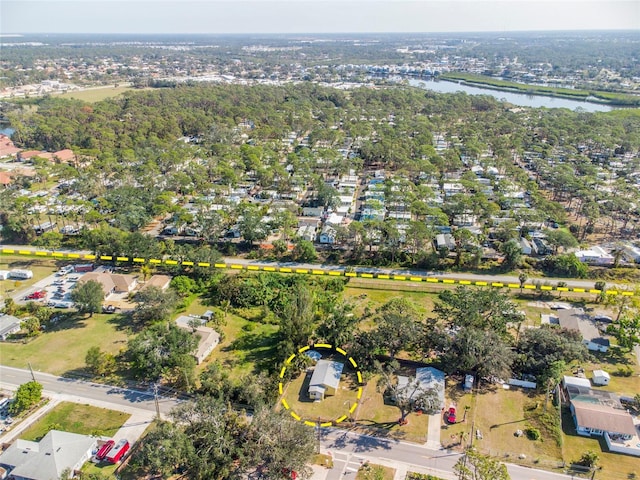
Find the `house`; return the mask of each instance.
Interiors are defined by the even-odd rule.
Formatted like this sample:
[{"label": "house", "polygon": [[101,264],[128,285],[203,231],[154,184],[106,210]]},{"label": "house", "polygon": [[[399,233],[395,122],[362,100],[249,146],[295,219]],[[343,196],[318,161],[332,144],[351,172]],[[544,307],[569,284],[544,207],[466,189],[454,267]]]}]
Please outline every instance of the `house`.
[{"label": "house", "polygon": [[640,425],[635,424],[632,416],[622,405],[618,396],[614,393],[600,390],[592,390],[588,380],[579,378],[565,376],[563,380],[564,387],[561,393],[565,402],[568,402],[575,425],[577,434],[583,436],[603,436],[610,451],[632,455],[640,457]]},{"label": "house", "polygon": [[314,226],[310,225],[304,225],[299,227],[297,231],[297,235],[299,238],[313,242],[315,240],[316,234],[316,229]]},{"label": "house", "polygon": [[70,163],[75,162],[76,158],[76,157],[73,151],[69,149],[64,149],[53,153],[53,156],[56,161],[63,163]]},{"label": "house", "polygon": [[136,276],[125,274],[113,274],[106,272],[88,272],[81,277],[78,283],[84,283],[88,281],[95,281],[101,284],[105,297],[105,298],[114,293],[128,293],[135,289],[138,280]]},{"label": "house", "polygon": [[10,271],[6,270],[0,270],[0,280],[6,280],[10,278]]},{"label": "house", "polygon": [[604,386],[605,385],[609,385],[610,380],[610,376],[607,371],[601,370],[594,370],[593,372],[593,376],[592,381],[594,385]]},{"label": "house", "polygon": [[16,480],[48,480],[61,478],[65,470],[73,472],[80,470],[82,466],[90,457],[92,452],[97,446],[97,438],[89,436],[55,430],[51,430],[38,442],[18,439],[0,455],[0,465],[10,473],[10,477]]},{"label": "house", "polygon": [[[196,351],[192,353],[198,365],[205,361],[206,359],[218,345],[220,341],[220,334],[212,328],[204,326],[206,319],[197,317],[185,316],[181,316],[176,319],[176,325],[181,328],[192,331],[196,335],[199,337],[198,345]],[[194,319],[199,321],[200,325],[194,327],[192,324]]]},{"label": "house", "polygon": [[319,237],[319,242],[322,244],[335,244],[337,232],[333,227],[329,225],[325,225],[322,230]]},{"label": "house", "polygon": [[11,315],[0,314],[0,340],[4,341],[11,335],[20,331],[21,327],[21,320]]},{"label": "house", "polygon": [[583,310],[575,309],[562,309],[557,311],[558,321],[560,327],[570,330],[578,331],[583,336],[583,342],[590,351],[595,351],[604,352],[608,351],[610,344],[609,339],[602,336],[595,324]]},{"label": "house", "polygon": [[576,251],[575,255],[581,262],[596,265],[613,265],[614,261],[614,256],[605,251],[602,247],[594,246],[587,250]]},{"label": "house", "polygon": [[6,158],[10,157],[15,159],[20,149],[16,147],[11,139],[6,135],[0,133],[0,158]]},{"label": "house", "polygon": [[167,275],[163,275],[155,274],[150,277],[144,284],[140,290],[148,288],[152,286],[157,287],[164,291],[169,288],[172,278]]},{"label": "house", "polygon": [[525,255],[529,255],[536,254],[537,252],[537,248],[535,244],[536,243],[531,242],[522,236],[519,241],[521,248],[522,253]]},{"label": "house", "polygon": [[308,393],[310,398],[317,401],[323,400],[326,395],[335,395],[339,385],[341,375],[344,367],[343,363],[327,360],[319,360],[315,367],[309,383]]},{"label": "house", "polygon": [[423,390],[437,390],[440,403],[440,408],[444,408],[445,404],[445,373],[432,367],[416,368],[416,381],[419,382]]},{"label": "house", "polygon": [[640,248],[629,244],[626,244],[623,248],[623,254],[624,258],[635,263],[640,263]]},{"label": "house", "polygon": [[452,235],[448,233],[443,233],[445,234],[440,234],[436,235],[436,246],[438,250],[442,248],[446,248],[449,250],[455,250],[455,241]]}]

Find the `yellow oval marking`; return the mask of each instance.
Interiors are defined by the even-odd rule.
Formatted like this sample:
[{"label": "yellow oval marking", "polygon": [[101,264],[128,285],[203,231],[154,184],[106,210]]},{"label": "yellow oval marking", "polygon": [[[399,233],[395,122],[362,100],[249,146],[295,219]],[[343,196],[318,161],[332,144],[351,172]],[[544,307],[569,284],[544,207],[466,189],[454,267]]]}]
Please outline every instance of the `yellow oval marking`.
[{"label": "yellow oval marking", "polygon": [[443,283],[446,284],[454,284],[455,282],[455,280],[449,279],[443,279]]},{"label": "yellow oval marking", "polygon": [[105,255],[101,255],[100,258],[102,260],[112,260],[113,257],[111,256]]},{"label": "yellow oval marking", "polygon": [[27,255],[31,254],[31,251],[24,250],[20,250],[19,249],[18,254],[23,255]]},{"label": "yellow oval marking", "polygon": [[68,258],[80,258],[80,255],[78,254],[73,253],[69,253],[68,256]]},{"label": "yellow oval marking", "polygon": [[118,256],[116,259],[118,261],[128,262],[129,261],[129,257]]},{"label": "yellow oval marking", "polygon": [[402,280],[402,281],[406,280],[406,276],[394,275],[393,279],[396,280]]},{"label": "yellow oval marking", "polygon": [[582,293],[586,291],[585,290],[584,288],[573,288],[573,291],[576,292]]},{"label": "yellow oval marking", "polygon": [[288,364],[290,364],[292,360],[296,357],[296,354],[292,354],[286,361],[285,363]]},{"label": "yellow oval marking", "polygon": [[410,277],[410,281],[419,282],[423,281],[422,280],[422,277]]},{"label": "yellow oval marking", "polygon": [[63,257],[64,255],[63,253],[59,252],[53,252],[52,255],[54,257]]},{"label": "yellow oval marking", "polygon": [[534,285],[526,285],[525,284],[524,289],[531,289],[535,290],[536,288],[536,286]]},{"label": "yellow oval marking", "polygon": [[331,349],[332,347],[332,345],[323,343],[318,343],[314,345],[314,347],[323,348]]},{"label": "yellow oval marking", "polygon": [[276,271],[276,268],[267,266],[266,266],[262,269],[265,271],[269,271],[271,272]]},{"label": "yellow oval marking", "polygon": [[342,274],[342,272],[340,271],[330,271],[327,273],[331,276],[341,276]]},{"label": "yellow oval marking", "polygon": [[607,290],[605,293],[608,295],[618,295],[619,292],[616,290]]},{"label": "yellow oval marking", "polygon": [[247,270],[259,270],[259,267],[254,265],[248,265],[247,268]]},{"label": "yellow oval marking", "polygon": [[303,422],[305,423],[304,424],[308,426],[315,427],[317,423],[313,422],[307,420]]},{"label": "yellow oval marking", "polygon": [[518,288],[521,286],[518,284],[510,283],[506,286],[508,286],[508,288]]},{"label": "yellow oval marking", "polygon": [[487,282],[483,281],[477,281],[476,280],[475,285],[480,286],[487,286],[488,284]]},{"label": "yellow oval marking", "polygon": [[374,277],[373,274],[367,273],[362,273],[360,276],[363,278],[372,278]]},{"label": "yellow oval marking", "polygon": [[346,355],[346,351],[338,347],[336,347],[335,350],[343,355],[347,356]]},{"label": "yellow oval marking", "polygon": [[4,249],[3,248],[2,253],[6,253],[11,254],[15,253],[15,250],[13,249]]},{"label": "yellow oval marking", "polygon": [[301,347],[298,351],[300,353],[302,353],[310,349],[310,346],[303,346],[305,347]]},{"label": "yellow oval marking", "polygon": [[179,263],[175,260],[167,259],[165,260],[165,264],[170,265],[176,265]]},{"label": "yellow oval marking", "polygon": [[202,267],[209,267],[212,265],[208,262],[199,262],[198,261],[197,266]]},{"label": "yellow oval marking", "polygon": [[357,368],[357,365],[354,359],[352,358],[354,357],[349,357],[349,360],[351,364],[352,364],[354,368]]},{"label": "yellow oval marking", "polygon": [[362,387],[358,387],[357,396],[358,401],[361,398],[362,394]]},{"label": "yellow oval marking", "polygon": [[503,283],[499,282],[492,282],[491,286],[494,287],[503,287],[504,285]]},{"label": "yellow oval marking", "polygon": [[297,269],[296,268],[295,273],[307,274],[309,271],[306,269]]},{"label": "yellow oval marking", "polygon": [[561,292],[569,291],[569,288],[567,287],[557,287],[557,291],[563,291]]},{"label": "yellow oval marking", "polygon": [[549,291],[553,290],[553,287],[548,285],[543,285],[539,288],[542,290]]},{"label": "yellow oval marking", "polygon": [[35,254],[37,256],[47,256],[47,252],[40,251],[36,251]]},{"label": "yellow oval marking", "polygon": [[356,402],[354,403],[353,403],[349,410],[349,413],[353,413],[353,412],[357,407],[358,403]]},{"label": "yellow oval marking", "polygon": [[149,263],[155,264],[159,264],[163,262],[159,259],[151,259],[150,258]]},{"label": "yellow oval marking", "polygon": [[431,283],[439,283],[439,279],[430,277],[426,279],[426,282]]},{"label": "yellow oval marking", "polygon": [[333,423],[331,422],[325,422],[320,424],[321,427],[328,427],[333,425]]},{"label": "yellow oval marking", "polygon": [[471,285],[472,282],[468,280],[461,280],[460,279],[459,284],[464,285]]},{"label": "yellow oval marking", "polygon": [[326,273],[322,270],[312,270],[312,274],[317,275],[323,275]]},{"label": "yellow oval marking", "polygon": [[590,293],[594,294],[598,294],[602,293],[601,290],[597,289],[590,289],[589,292]]},{"label": "yellow oval marking", "polygon": [[96,258],[96,256],[92,254],[85,254],[84,257],[85,259],[92,260]]},{"label": "yellow oval marking", "polygon": [[340,423],[346,419],[347,417],[347,415],[344,415],[335,420],[335,423]]},{"label": "yellow oval marking", "polygon": [[283,386],[282,382],[280,382],[278,388],[280,396],[281,395],[283,394]]},{"label": "yellow oval marking", "polygon": [[[133,258],[133,262],[140,263],[145,263],[145,259],[143,258],[139,258],[135,257],[137,258]],[[183,263],[184,265],[184,262]]]},{"label": "yellow oval marking", "polygon": [[289,273],[293,272],[292,271],[292,269],[287,267],[283,267],[279,269],[280,272]]},{"label": "yellow oval marking", "polygon": [[362,375],[360,371],[358,369],[357,374],[358,382],[361,383],[363,383],[362,379]]},{"label": "yellow oval marking", "polygon": [[229,267],[232,269],[243,269],[243,265],[233,264]]},{"label": "yellow oval marking", "polygon": [[225,268],[227,267],[226,264],[222,263],[215,263],[214,266],[216,268]]},{"label": "yellow oval marking", "polygon": [[280,373],[280,378],[283,378],[286,370],[286,367],[283,367]]},{"label": "yellow oval marking", "polygon": [[386,274],[379,274],[377,277],[377,278],[382,279],[390,279],[390,276]]},{"label": "yellow oval marking", "polygon": [[296,420],[299,421],[301,420],[301,417],[294,412],[292,411],[290,411],[291,416]]},{"label": "yellow oval marking", "polygon": [[183,261],[182,264],[184,266],[194,266],[194,262],[190,261]]},{"label": "yellow oval marking", "polygon": [[285,409],[289,410],[290,408],[287,402],[283,397],[281,400],[281,402]]}]

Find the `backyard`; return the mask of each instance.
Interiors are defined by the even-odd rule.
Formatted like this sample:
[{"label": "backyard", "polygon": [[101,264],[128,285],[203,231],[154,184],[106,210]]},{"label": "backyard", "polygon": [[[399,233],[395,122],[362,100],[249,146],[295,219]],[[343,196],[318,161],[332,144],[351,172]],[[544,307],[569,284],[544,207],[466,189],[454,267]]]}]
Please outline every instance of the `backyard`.
[{"label": "backyard", "polygon": [[32,285],[50,275],[56,270],[56,260],[52,259],[39,259],[8,255],[0,255],[0,270],[23,269],[27,269],[33,271],[33,278],[26,280],[16,280],[12,279],[4,280],[0,280],[0,293],[3,297],[11,295],[15,292],[22,290]]}]

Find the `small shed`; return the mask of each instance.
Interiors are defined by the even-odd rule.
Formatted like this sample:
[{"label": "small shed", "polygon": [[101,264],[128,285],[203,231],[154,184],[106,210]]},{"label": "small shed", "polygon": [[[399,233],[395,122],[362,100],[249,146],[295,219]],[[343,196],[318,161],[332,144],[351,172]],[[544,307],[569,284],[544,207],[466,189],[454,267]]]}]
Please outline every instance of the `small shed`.
[{"label": "small shed", "polygon": [[610,380],[610,376],[606,371],[602,370],[594,370],[593,372],[593,376],[592,381],[594,385],[598,385],[602,386],[605,385],[609,385]]}]

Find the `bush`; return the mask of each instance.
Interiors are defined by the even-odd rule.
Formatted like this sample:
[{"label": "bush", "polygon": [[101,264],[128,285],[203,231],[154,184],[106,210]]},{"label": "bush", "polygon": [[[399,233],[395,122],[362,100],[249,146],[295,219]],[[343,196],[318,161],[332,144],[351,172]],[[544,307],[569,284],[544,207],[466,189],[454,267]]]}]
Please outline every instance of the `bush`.
[{"label": "bush", "polygon": [[530,427],[525,430],[525,433],[528,439],[534,441],[538,440],[542,437],[540,431],[536,428]]},{"label": "bush", "polygon": [[628,367],[621,367],[616,370],[613,374],[614,376],[623,377],[631,377],[633,374],[633,369],[627,366]]}]

